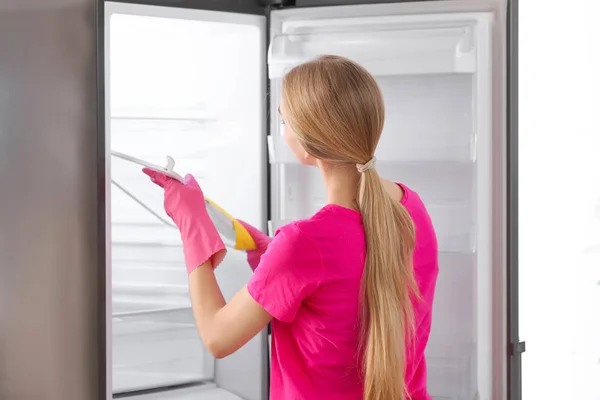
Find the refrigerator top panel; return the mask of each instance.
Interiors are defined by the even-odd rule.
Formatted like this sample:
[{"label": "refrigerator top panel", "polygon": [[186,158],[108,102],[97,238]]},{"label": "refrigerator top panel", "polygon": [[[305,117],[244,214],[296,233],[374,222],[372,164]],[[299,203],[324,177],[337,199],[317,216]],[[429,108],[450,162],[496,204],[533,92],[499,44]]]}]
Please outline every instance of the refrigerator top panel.
[{"label": "refrigerator top panel", "polygon": [[337,18],[300,16],[286,19],[285,11],[272,13],[275,27],[268,55],[270,79],[280,78],[294,66],[323,54],[341,55],[355,60],[376,76],[396,75],[467,73],[474,73],[477,69],[477,37],[476,27],[478,22],[488,20],[491,15],[484,13],[432,14],[422,15],[395,15],[361,16],[359,12],[351,13],[352,9],[360,11],[361,6],[345,7],[351,10],[343,16]]}]

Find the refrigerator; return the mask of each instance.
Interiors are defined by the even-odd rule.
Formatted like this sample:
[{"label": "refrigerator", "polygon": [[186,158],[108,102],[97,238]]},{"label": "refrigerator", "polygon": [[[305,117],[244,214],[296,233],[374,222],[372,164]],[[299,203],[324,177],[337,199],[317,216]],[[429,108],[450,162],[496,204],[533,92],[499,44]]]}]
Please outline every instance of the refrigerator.
[{"label": "refrigerator", "polygon": [[[325,193],[318,171],[299,164],[286,146],[278,110],[282,78],[291,67],[322,54],[338,54],[355,60],[376,76],[386,103],[386,122],[377,153],[377,169],[383,177],[406,184],[422,196],[438,233],[440,266],[427,359],[429,392],[435,400],[520,400],[520,357],[525,348],[518,336],[517,193],[517,86],[516,2],[507,0],[406,2],[337,0],[255,1],[245,0],[195,1],[143,0],[121,1],[59,0],[42,3],[19,1],[0,6],[0,53],[12,56],[0,58],[0,176],[5,204],[0,210],[0,398],[64,400],[124,398],[139,400],[260,400],[268,398],[270,333],[268,328],[231,357],[215,360],[203,347],[193,322],[179,234],[162,209],[161,191],[142,174],[139,166],[110,155],[115,150],[163,166],[168,155],[176,161],[175,172],[194,174],[208,196],[233,215],[270,233],[292,220],[309,217],[325,203]],[[252,276],[243,253],[232,249],[215,273],[227,300]]]}]

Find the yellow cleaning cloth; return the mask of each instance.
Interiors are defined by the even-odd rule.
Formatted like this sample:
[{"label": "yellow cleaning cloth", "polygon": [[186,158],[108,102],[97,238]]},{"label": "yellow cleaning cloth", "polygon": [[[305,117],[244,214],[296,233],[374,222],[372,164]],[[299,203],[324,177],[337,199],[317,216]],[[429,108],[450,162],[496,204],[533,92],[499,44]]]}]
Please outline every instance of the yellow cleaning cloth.
[{"label": "yellow cleaning cloth", "polygon": [[229,219],[231,220],[235,232],[236,240],[234,248],[238,250],[242,250],[247,251],[256,249],[256,245],[252,237],[242,224],[238,222],[235,218],[230,215],[223,209],[213,201],[205,197],[205,200]]}]

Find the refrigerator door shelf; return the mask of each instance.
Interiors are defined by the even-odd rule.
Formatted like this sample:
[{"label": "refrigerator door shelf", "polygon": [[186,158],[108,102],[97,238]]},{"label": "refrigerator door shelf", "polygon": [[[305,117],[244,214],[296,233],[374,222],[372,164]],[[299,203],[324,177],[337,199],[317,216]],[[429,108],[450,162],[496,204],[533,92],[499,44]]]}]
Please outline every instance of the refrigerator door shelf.
[{"label": "refrigerator door shelf", "polygon": [[[460,132],[438,133],[431,134],[425,133],[418,133],[423,140],[419,142],[408,137],[404,141],[394,140],[391,134],[384,131],[381,141],[376,152],[377,161],[378,165],[384,164],[419,163],[475,163],[475,136],[471,134],[464,135]],[[299,162],[287,144],[283,136],[275,135],[268,135],[269,160],[271,164],[298,164]],[[458,140],[447,139],[459,137]],[[447,143],[449,142],[463,142],[461,143]],[[431,138],[427,142],[427,136]]]},{"label": "refrigerator door shelf", "polygon": [[343,55],[357,61],[375,76],[397,75],[461,73],[472,73],[476,71],[476,59],[475,34],[473,28],[474,18],[467,14],[466,19],[448,20],[447,15],[431,15],[426,18],[417,18],[413,16],[391,16],[326,19],[303,21],[284,21],[280,28],[282,32],[274,35],[269,52],[269,75],[272,80],[281,77],[294,66],[323,54]]}]

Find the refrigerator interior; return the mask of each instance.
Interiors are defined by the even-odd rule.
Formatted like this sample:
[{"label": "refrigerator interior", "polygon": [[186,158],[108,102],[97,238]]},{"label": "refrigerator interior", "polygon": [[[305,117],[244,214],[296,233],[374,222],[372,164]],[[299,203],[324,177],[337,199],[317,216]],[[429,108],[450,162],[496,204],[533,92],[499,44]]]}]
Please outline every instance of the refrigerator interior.
[{"label": "refrigerator interior", "polygon": [[[282,75],[294,65],[322,54],[338,54],[356,60],[375,75],[385,98],[386,120],[382,137],[376,154],[378,171],[383,177],[406,184],[421,195],[430,213],[438,235],[440,256],[440,270],[433,313],[433,325],[427,353],[429,391],[436,400],[492,399],[492,293],[490,289],[492,272],[491,240],[492,142],[491,103],[491,31],[492,13],[454,13],[419,15],[402,15],[404,4],[376,6],[354,6],[272,11],[271,46],[269,50],[269,73],[272,94],[270,115],[277,116]],[[309,217],[324,205],[325,193],[318,170],[300,165],[285,145],[280,117],[272,118],[269,148],[272,177],[272,226],[276,229],[291,220]]]},{"label": "refrigerator interior", "polygon": [[[106,24],[107,149],[114,150],[164,166],[168,154],[176,160],[176,172],[195,175],[206,194],[233,215],[257,226],[264,226],[265,191],[264,110],[264,80],[256,77],[264,76],[264,17],[179,9],[107,3]],[[203,346],[195,326],[188,293],[188,283],[179,233],[163,209],[162,190],[150,182],[138,165],[107,155],[112,184],[107,187],[110,194],[110,274],[112,278],[112,378],[113,393],[121,395],[156,389],[162,391],[147,398],[176,399],[261,399],[264,379],[266,338],[262,333],[233,356],[216,362]],[[224,262],[217,270],[217,278],[227,300],[246,284],[251,274],[243,253],[229,250]],[[196,383],[196,389],[168,389]],[[134,200],[139,199],[150,211]]]}]

